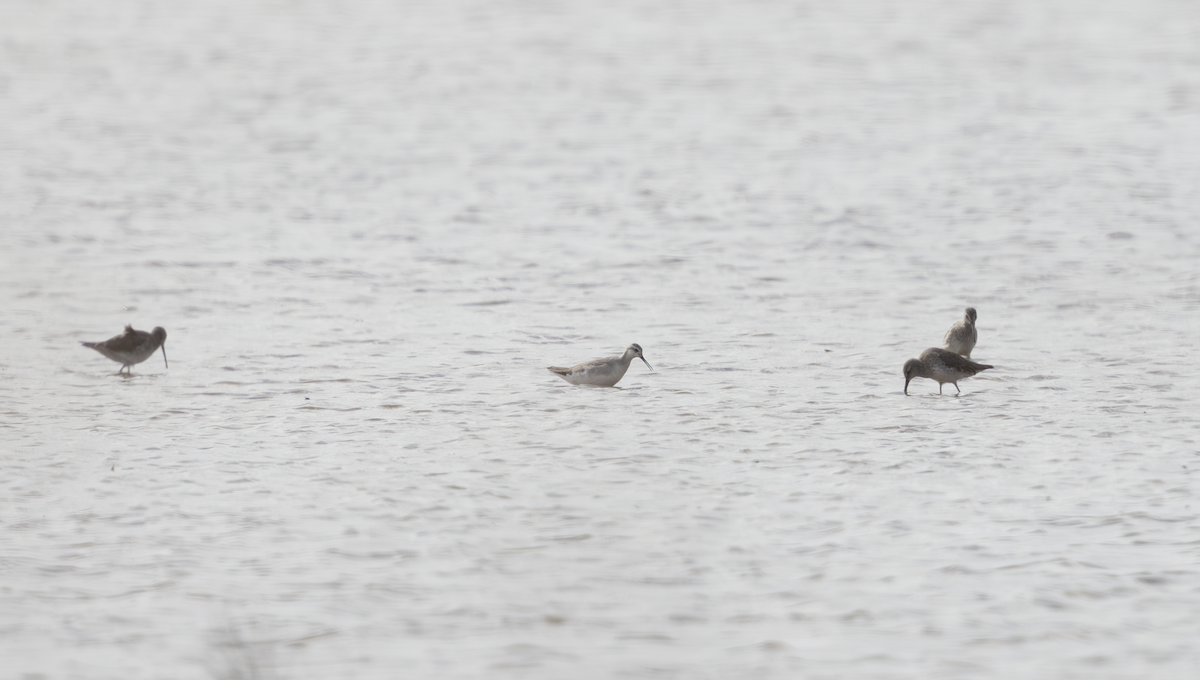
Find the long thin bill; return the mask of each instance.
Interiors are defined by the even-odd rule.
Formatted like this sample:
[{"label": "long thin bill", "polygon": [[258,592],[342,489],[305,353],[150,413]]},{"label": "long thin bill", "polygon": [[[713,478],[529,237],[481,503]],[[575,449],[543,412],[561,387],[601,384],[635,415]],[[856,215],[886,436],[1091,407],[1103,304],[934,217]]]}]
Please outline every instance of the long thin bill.
[{"label": "long thin bill", "polygon": [[646,365],[652,370],[654,370],[652,367],[644,357],[638,357],[641,358]]},{"label": "long thin bill", "polygon": [[169,366],[167,362],[167,356],[165,352],[165,344],[161,346],[161,348],[164,358],[164,365],[168,368],[170,367]]}]

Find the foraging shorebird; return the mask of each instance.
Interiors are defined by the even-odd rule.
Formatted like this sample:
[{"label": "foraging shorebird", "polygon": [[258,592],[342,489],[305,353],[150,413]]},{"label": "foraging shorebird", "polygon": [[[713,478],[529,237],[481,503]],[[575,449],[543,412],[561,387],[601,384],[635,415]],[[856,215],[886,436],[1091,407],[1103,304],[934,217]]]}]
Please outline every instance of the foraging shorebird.
[{"label": "foraging shorebird", "polygon": [[907,396],[907,388],[912,379],[920,377],[938,381],[940,395],[944,383],[951,383],[961,392],[957,384],[959,380],[973,376],[981,371],[993,368],[993,366],[976,363],[948,350],[939,348],[928,348],[922,352],[918,359],[910,359],[904,364],[903,371],[905,378],[904,392]]},{"label": "foraging shorebird", "polygon": [[164,363],[168,368],[165,347],[166,331],[160,327],[155,327],[152,332],[137,331],[127,324],[124,333],[101,342],[81,342],[83,346],[94,349],[106,357],[122,364],[122,369],[118,371],[118,376],[123,371],[130,374],[130,366],[143,362],[161,348],[164,358]]},{"label": "foraging shorebird", "polygon": [[967,307],[965,312],[963,320],[954,324],[947,332],[944,337],[944,348],[969,359],[972,351],[977,341],[978,335],[975,323],[977,316],[976,310],[972,307]]},{"label": "foraging shorebird", "polygon": [[634,358],[640,358],[649,368],[653,370],[643,355],[643,351],[640,345],[634,343],[629,346],[622,355],[609,357],[586,362],[567,368],[553,366],[548,369],[569,383],[576,385],[588,385],[608,387],[614,386],[625,374]]}]

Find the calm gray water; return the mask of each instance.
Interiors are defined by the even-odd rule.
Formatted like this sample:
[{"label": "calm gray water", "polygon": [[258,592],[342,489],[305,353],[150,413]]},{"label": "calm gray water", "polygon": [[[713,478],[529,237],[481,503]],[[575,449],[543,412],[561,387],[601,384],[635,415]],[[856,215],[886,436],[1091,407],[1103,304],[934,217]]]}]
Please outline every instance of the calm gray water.
[{"label": "calm gray water", "polygon": [[[0,673],[21,680],[515,678],[831,679],[1192,678],[1200,676],[1200,511],[1193,484],[1200,461],[1200,3],[1170,0],[743,2],[324,2],[8,0],[0,8]],[[942,394],[924,379],[903,395],[902,363],[935,344],[968,304],[979,309],[977,360],[997,367]],[[77,343],[114,336],[126,325],[167,328],[167,368],[159,354],[118,378],[118,365]],[[638,341],[655,370],[636,362],[616,390],[570,386],[544,370],[618,352]]]}]

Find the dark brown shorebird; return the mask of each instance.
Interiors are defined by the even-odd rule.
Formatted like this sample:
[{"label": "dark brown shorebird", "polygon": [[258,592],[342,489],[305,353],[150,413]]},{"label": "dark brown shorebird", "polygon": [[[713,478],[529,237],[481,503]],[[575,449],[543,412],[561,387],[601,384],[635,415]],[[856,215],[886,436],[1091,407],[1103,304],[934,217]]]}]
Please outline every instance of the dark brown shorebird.
[{"label": "dark brown shorebird", "polygon": [[164,365],[168,367],[165,347],[166,331],[160,327],[155,327],[152,332],[138,331],[127,325],[124,333],[101,342],[81,342],[83,346],[94,349],[106,357],[123,365],[118,375],[124,372],[131,375],[130,366],[143,362],[161,348],[164,356]]},{"label": "dark brown shorebird", "polygon": [[940,348],[928,348],[922,352],[918,359],[910,359],[904,364],[903,371],[905,378],[904,392],[907,396],[907,388],[913,378],[928,378],[938,382],[941,395],[943,383],[951,383],[961,392],[957,384],[959,380],[973,376],[982,371],[993,368],[993,366],[976,363],[953,352]]},{"label": "dark brown shorebird", "polygon": [[969,359],[978,337],[977,330],[975,324],[977,313],[973,307],[967,307],[965,311],[963,320],[954,324],[945,334],[943,344],[944,348]]}]

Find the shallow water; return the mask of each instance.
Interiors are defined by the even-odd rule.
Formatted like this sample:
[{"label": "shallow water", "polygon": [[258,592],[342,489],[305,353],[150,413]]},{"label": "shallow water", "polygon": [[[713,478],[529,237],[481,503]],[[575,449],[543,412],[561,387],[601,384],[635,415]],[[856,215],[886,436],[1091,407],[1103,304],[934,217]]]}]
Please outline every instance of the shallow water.
[{"label": "shallow water", "polygon": [[[32,678],[1193,678],[1200,669],[1200,580],[1192,477],[1197,465],[1200,303],[1200,5],[1176,2],[861,2],[838,3],[294,3],[12,2],[0,24],[0,378],[0,566],[0,645],[7,677]],[[916,380],[905,399],[900,365],[939,340],[968,304],[979,309],[977,360],[997,367],[938,395],[935,382]],[[77,343],[116,335],[125,324],[166,327],[169,369],[158,354],[120,379],[117,365]],[[638,341],[655,371],[636,362],[616,390],[569,386],[544,370],[618,352]]]}]

